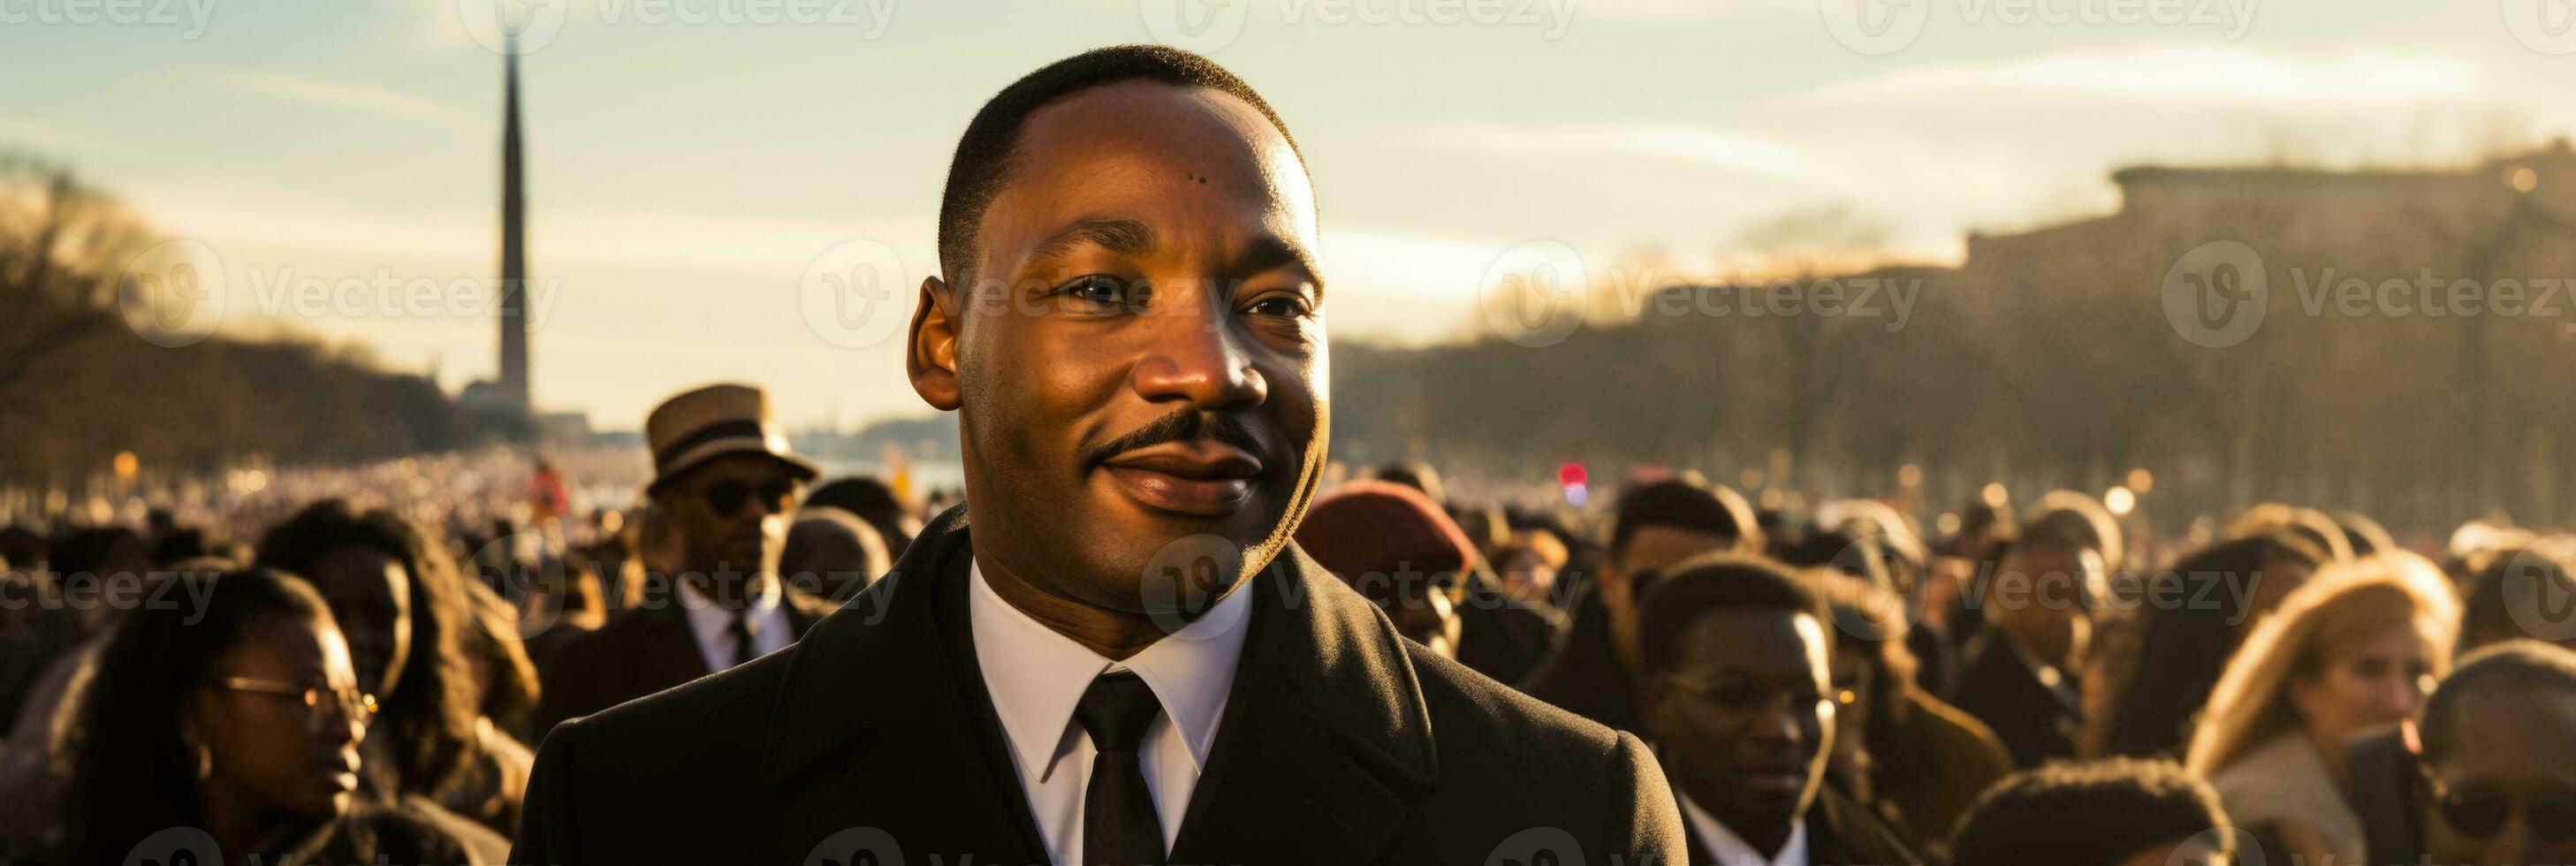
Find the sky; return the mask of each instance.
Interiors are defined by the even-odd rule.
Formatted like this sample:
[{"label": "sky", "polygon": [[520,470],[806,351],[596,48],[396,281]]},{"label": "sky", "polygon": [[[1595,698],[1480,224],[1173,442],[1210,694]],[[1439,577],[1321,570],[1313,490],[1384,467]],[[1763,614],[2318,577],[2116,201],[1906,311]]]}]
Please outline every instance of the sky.
[{"label": "sky", "polygon": [[0,148],[63,161],[212,266],[225,336],[301,333],[368,348],[388,368],[433,374],[451,390],[494,373],[502,58],[495,15],[522,16],[535,401],[541,409],[586,412],[600,429],[632,429],[661,396],[714,380],[765,384],[789,422],[843,425],[929,412],[904,382],[898,338],[921,278],[935,272],[935,215],[948,157],[970,116],[995,90],[1044,63],[1100,45],[1160,41],[1204,52],[1260,89],[1295,134],[1317,185],[1333,336],[1415,343],[1474,338],[1495,265],[1538,243],[1576,250],[1592,278],[1653,281],[1758,268],[1746,232],[1783,216],[1835,208],[1884,231],[1880,259],[1955,264],[1968,231],[2014,231],[2117,209],[2109,172],[2124,166],[2293,162],[2339,167],[2447,166],[2576,130],[2576,4],[2566,0],[1097,0],[1066,3],[925,0],[0,0]]}]

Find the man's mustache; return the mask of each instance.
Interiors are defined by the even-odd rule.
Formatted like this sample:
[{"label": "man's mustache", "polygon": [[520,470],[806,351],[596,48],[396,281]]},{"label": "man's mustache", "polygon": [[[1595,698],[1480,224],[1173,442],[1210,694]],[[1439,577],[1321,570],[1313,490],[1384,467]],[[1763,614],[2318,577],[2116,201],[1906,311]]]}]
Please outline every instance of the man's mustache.
[{"label": "man's mustache", "polygon": [[1232,415],[1183,409],[1116,438],[1092,450],[1087,457],[1087,465],[1099,465],[1124,453],[1167,443],[1213,439],[1267,460],[1271,451],[1244,421]]}]

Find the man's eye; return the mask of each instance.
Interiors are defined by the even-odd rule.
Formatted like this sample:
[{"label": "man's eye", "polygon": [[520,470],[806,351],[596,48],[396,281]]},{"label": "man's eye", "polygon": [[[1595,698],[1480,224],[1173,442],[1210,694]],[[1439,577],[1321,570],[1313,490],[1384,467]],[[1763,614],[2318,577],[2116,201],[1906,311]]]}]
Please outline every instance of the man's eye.
[{"label": "man's eye", "polygon": [[1066,295],[1086,302],[1108,305],[1126,305],[1142,302],[1147,293],[1141,286],[1132,286],[1127,282],[1103,276],[1082,277],[1059,290]]},{"label": "man's eye", "polygon": [[1249,308],[1249,312],[1255,315],[1296,317],[1308,315],[1308,307],[1301,299],[1290,297],[1274,297],[1257,301]]}]

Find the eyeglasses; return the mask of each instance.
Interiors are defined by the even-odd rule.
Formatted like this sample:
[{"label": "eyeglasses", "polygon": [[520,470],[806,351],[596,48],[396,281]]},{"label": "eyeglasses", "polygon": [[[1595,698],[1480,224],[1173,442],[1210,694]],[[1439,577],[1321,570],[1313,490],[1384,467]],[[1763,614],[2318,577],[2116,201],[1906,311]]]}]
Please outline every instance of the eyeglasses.
[{"label": "eyeglasses", "polygon": [[1848,688],[1836,688],[1831,696],[1820,693],[1810,685],[1801,684],[1784,687],[1773,687],[1747,682],[1735,682],[1714,685],[1676,674],[1664,674],[1680,691],[1711,701],[1723,708],[1735,713],[1753,713],[1778,705],[1785,699],[1787,707],[1794,710],[1828,703],[1838,706],[1849,706],[1858,700],[1857,692]]},{"label": "eyeglasses", "polygon": [[244,677],[226,677],[212,687],[226,690],[247,692],[297,700],[307,709],[309,721],[313,729],[320,729],[326,717],[319,711],[326,706],[336,707],[347,718],[365,727],[380,709],[376,697],[352,687],[335,687],[320,685],[303,685]]},{"label": "eyeglasses", "polygon": [[706,502],[717,514],[735,514],[756,494],[764,505],[773,513],[785,513],[797,488],[796,480],[781,477],[755,486],[740,481],[726,480],[711,483],[703,492]]},{"label": "eyeglasses", "polygon": [[2503,829],[2518,804],[2532,833],[2544,841],[2553,842],[2576,841],[2576,791],[2557,791],[2533,794],[2518,798],[2490,790],[2453,790],[2428,772],[2424,775],[2433,792],[2437,812],[2452,829],[2468,837],[2479,839],[2491,838]]}]

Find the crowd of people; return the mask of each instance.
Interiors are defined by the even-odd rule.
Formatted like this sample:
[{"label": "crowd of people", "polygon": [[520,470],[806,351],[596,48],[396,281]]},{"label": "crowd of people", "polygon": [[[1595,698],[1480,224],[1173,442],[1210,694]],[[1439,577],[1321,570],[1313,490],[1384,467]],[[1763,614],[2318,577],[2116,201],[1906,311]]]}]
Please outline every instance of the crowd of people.
[{"label": "crowd of people", "polygon": [[[900,484],[832,477],[791,449],[759,387],[723,383],[671,396],[644,421],[652,475],[631,504],[584,512],[551,462],[507,486],[436,456],[350,475],[283,473],[239,484],[294,494],[252,510],[57,509],[0,533],[0,860],[31,863],[1504,863],[2123,865],[2227,862],[2487,866],[2576,863],[2576,549],[2490,521],[2417,551],[2361,515],[2265,503],[2185,545],[2095,496],[2059,490],[2016,504],[1997,487],[1926,531],[1910,502],[1743,494],[1690,471],[1628,472],[1613,496],[1504,502],[1449,495],[1432,465],[1332,466],[1312,195],[1286,127],[1251,87],[1201,56],[1131,45],[1071,57],[1013,83],[975,115],[951,165],[940,231],[943,276],[926,281],[904,347],[910,386],[933,408],[961,413],[962,503],[913,501]],[[978,267],[1046,289],[1047,302],[978,309]]]},{"label": "crowd of people", "polygon": [[[2140,528],[2081,495],[2053,494],[2022,510],[1980,498],[1946,536],[1926,537],[1914,518],[1878,501],[1832,501],[1800,514],[1766,510],[1694,473],[1639,475],[1605,508],[1449,499],[1432,467],[1409,463],[1353,472],[1318,495],[1295,533],[1296,547],[1381,610],[1396,633],[1500,683],[1653,744],[1686,828],[1690,863],[2161,863],[2178,853],[2261,850],[2264,862],[2521,864],[2576,861],[2576,627],[2563,615],[2576,548],[2482,522],[2458,533],[2454,549],[2410,552],[2362,516],[2265,504],[2201,547],[2156,563],[2122,547]],[[13,720],[0,763],[9,862],[114,863],[170,827],[279,862],[505,863],[538,744],[556,725],[783,649],[890,571],[932,515],[868,476],[826,480],[793,456],[725,454],[656,481],[644,502],[500,548],[417,519],[422,510],[319,498],[241,541],[173,522],[9,528],[0,715]],[[762,411],[757,390],[729,385],[695,393],[655,419],[676,428]],[[562,511],[559,477],[529,487]],[[737,574],[728,562],[776,563]]]}]

